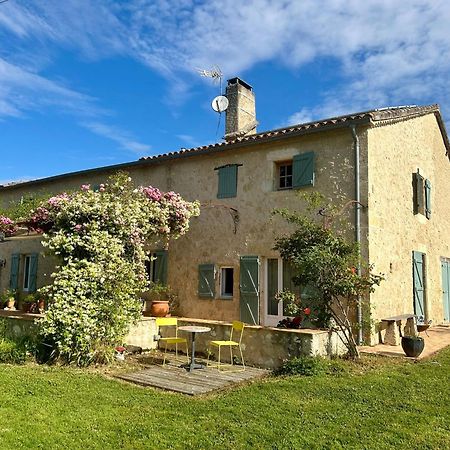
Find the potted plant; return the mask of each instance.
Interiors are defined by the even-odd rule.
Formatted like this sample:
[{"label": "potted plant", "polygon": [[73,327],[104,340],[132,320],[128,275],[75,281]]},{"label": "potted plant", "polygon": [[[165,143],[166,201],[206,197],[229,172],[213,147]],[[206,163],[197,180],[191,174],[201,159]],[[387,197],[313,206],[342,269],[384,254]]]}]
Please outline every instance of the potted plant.
[{"label": "potted plant", "polygon": [[23,298],[22,303],[22,311],[28,313],[32,312],[34,308],[35,310],[36,308],[35,298],[34,294],[29,294]]},{"label": "potted plant", "polygon": [[[170,291],[170,288],[158,282],[151,282],[149,290],[145,293],[146,309],[144,315],[155,317],[164,317],[168,315],[169,311],[169,302],[168,295]],[[150,305],[150,308],[147,306]]]},{"label": "potted plant", "polygon": [[422,352],[424,348],[424,339],[419,336],[408,335],[402,337],[401,342],[402,347],[407,357],[418,357]]},{"label": "potted plant", "polygon": [[15,302],[16,292],[13,290],[6,290],[2,296],[2,299],[4,303],[5,307],[5,309],[14,310],[15,310]]}]

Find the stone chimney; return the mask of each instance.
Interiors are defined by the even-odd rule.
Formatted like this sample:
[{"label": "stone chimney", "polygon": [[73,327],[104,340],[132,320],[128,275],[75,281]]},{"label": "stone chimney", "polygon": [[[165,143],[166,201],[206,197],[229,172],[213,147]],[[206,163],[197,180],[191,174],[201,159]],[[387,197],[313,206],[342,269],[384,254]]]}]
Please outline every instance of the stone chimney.
[{"label": "stone chimney", "polygon": [[239,137],[256,133],[256,127],[258,123],[256,120],[255,105],[255,96],[252,87],[244,81],[236,77],[227,81],[226,96],[229,102],[229,105],[226,111],[226,116],[225,139],[229,141]]}]

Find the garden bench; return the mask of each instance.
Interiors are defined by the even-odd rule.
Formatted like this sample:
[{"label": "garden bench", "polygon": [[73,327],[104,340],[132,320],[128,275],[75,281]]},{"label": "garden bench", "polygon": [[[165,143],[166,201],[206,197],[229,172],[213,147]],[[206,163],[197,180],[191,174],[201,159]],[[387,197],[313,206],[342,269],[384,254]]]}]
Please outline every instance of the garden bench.
[{"label": "garden bench", "polygon": [[[417,336],[416,314],[408,313],[381,319],[382,329],[386,330],[383,343],[389,345],[400,345],[400,336],[405,335]],[[406,324],[402,334],[402,322],[406,321]]]}]

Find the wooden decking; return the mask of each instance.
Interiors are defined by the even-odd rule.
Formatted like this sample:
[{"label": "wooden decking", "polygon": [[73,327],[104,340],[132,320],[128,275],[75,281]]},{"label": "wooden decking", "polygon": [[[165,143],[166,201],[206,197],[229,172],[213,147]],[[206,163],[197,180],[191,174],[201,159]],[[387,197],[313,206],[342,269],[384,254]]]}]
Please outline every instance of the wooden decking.
[{"label": "wooden decking", "polygon": [[182,368],[178,365],[172,364],[167,364],[164,366],[158,365],[154,365],[146,369],[131,373],[116,375],[116,377],[126,381],[145,386],[149,386],[166,390],[173,391],[189,395],[199,395],[222,389],[250,380],[267,376],[270,372],[266,370],[250,367],[246,367],[245,371],[236,372],[234,371],[220,372],[216,369],[211,367],[195,370],[191,373]]}]

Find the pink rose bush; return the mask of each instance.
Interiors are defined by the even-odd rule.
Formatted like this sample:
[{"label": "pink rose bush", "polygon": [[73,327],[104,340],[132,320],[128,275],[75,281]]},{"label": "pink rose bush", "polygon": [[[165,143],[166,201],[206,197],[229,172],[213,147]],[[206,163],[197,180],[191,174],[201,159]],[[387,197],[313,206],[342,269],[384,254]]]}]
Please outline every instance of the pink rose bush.
[{"label": "pink rose bush", "polygon": [[44,289],[50,299],[48,313],[40,322],[41,335],[46,343],[54,348],[57,354],[65,360],[82,365],[101,359],[99,355],[106,348],[112,349],[121,342],[131,323],[139,318],[141,313],[140,293],[146,290],[148,285],[145,269],[147,243],[179,237],[188,231],[190,219],[199,215],[199,202],[187,202],[179,194],[172,192],[164,193],[152,186],[135,188],[130,178],[124,173],[112,177],[96,191],[84,184],[79,191],[52,197],[33,210],[29,219],[29,228],[46,232],[43,243],[61,262],[53,275],[54,283]]},{"label": "pink rose bush", "polygon": [[13,235],[17,232],[18,228],[14,221],[8,217],[3,215],[0,215],[0,233],[2,233],[7,237],[9,237]]}]

